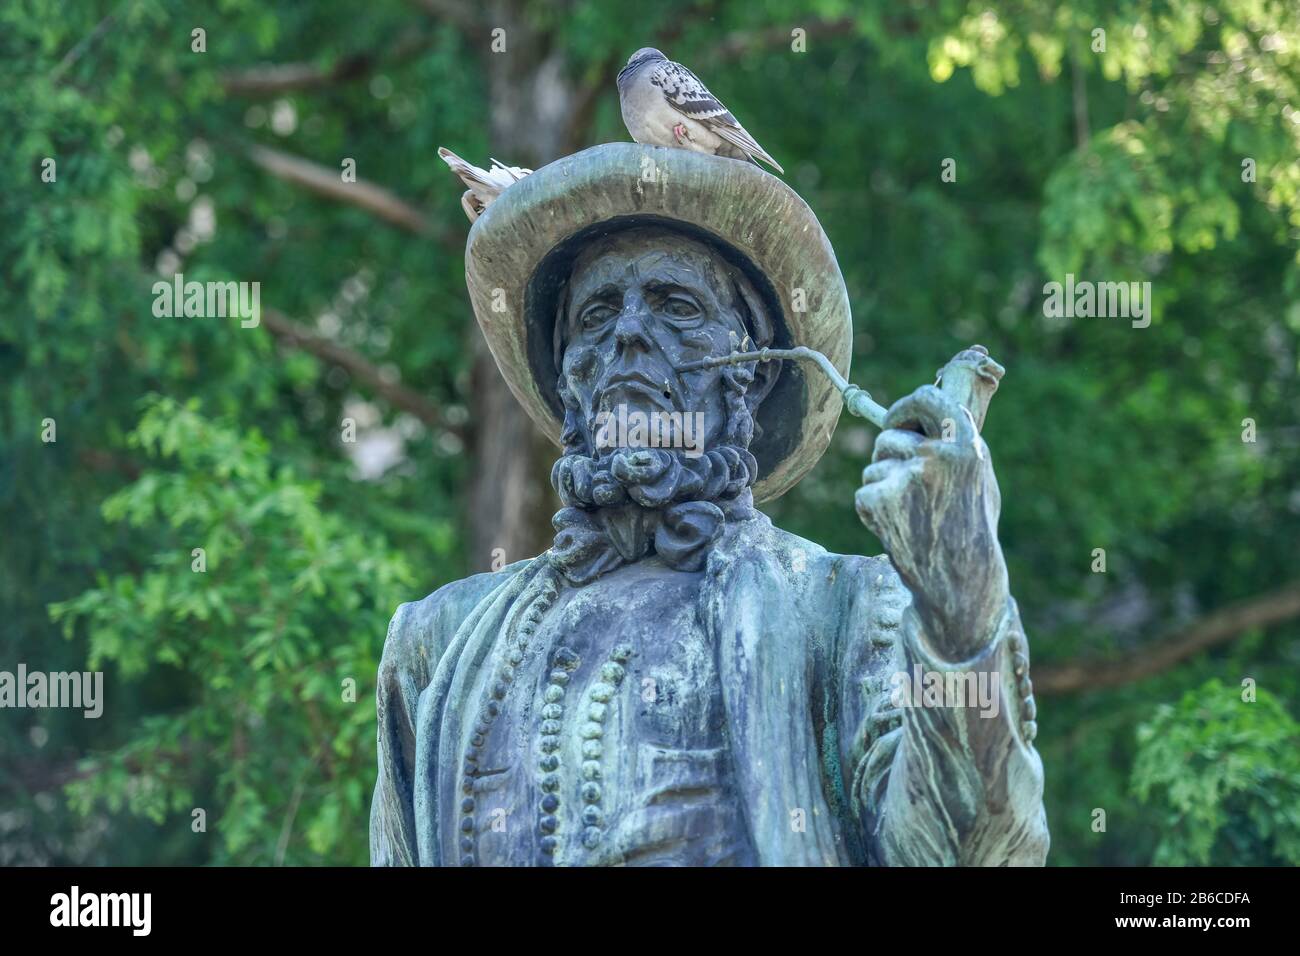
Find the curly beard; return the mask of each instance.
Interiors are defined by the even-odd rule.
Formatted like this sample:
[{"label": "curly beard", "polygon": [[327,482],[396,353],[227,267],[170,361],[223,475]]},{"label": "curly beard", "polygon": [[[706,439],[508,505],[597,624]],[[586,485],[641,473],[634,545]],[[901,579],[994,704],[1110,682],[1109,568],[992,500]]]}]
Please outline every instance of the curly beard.
[{"label": "curly beard", "polygon": [[757,479],[757,462],[748,449],[755,430],[753,415],[743,397],[753,378],[752,367],[736,366],[722,369],[726,421],[721,443],[697,457],[689,457],[680,449],[646,448],[618,449],[604,456],[593,456],[590,445],[577,425],[580,407],[564,379],[559,381],[559,391],[566,410],[563,432],[564,454],[553,466],[551,482],[565,506],[593,509],[634,503],[644,508],[657,509],[687,501],[725,501],[735,499]]},{"label": "curly beard", "polygon": [[601,459],[570,453],[557,460],[552,470],[552,483],[565,505],[587,509],[611,507],[633,503],[648,509],[659,509],[685,501],[721,501],[735,499],[757,479],[757,463],[747,449],[728,445],[719,447],[693,459],[676,449],[620,449]]},{"label": "curly beard", "polygon": [[747,448],[754,434],[754,418],[743,396],[754,375],[750,368],[739,366],[722,371],[726,414],[723,442],[693,458],[682,449],[623,448],[595,457],[578,423],[578,403],[562,379],[559,384],[566,411],[562,440],[566,450],[552,468],[551,483],[566,507],[552,519],[557,531],[553,553],[572,581],[583,584],[627,561],[635,561],[654,551],[678,569],[699,570],[712,542],[720,535],[726,520],[747,517],[752,513],[749,489],[758,477],[758,464]]}]

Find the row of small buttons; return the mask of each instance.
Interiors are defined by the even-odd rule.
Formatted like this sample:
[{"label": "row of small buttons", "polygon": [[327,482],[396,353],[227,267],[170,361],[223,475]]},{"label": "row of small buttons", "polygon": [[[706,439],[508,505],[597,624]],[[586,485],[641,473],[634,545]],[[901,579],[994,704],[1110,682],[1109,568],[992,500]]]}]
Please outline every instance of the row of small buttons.
[{"label": "row of small buttons", "polygon": [[583,783],[580,792],[584,805],[582,813],[583,830],[582,843],[588,849],[594,849],[602,839],[604,819],[600,804],[603,796],[601,785],[604,723],[608,714],[608,705],[627,673],[624,666],[633,653],[629,644],[620,644],[610,653],[611,660],[602,665],[599,682],[591,687],[588,694],[587,722],[578,731],[583,739],[582,752],[584,760],[582,766]]},{"label": "row of small buttons", "polygon": [[529,642],[541,621],[544,614],[553,604],[559,592],[553,579],[548,579],[521,619],[513,641],[506,642],[509,648],[503,661],[499,664],[492,683],[478,714],[470,742],[464,753],[460,830],[459,846],[462,854],[460,860],[462,866],[474,866],[476,862],[474,780],[478,773],[477,763],[492,724],[500,712],[500,707],[515,676],[515,669],[522,661]]},{"label": "row of small buttons", "polygon": [[543,794],[539,803],[538,829],[540,836],[538,864],[551,865],[558,846],[556,834],[559,824],[560,755],[562,722],[566,686],[570,679],[570,673],[578,667],[580,660],[577,654],[567,647],[560,647],[555,654],[548,684],[543,693],[539,767],[541,774],[539,785]]}]

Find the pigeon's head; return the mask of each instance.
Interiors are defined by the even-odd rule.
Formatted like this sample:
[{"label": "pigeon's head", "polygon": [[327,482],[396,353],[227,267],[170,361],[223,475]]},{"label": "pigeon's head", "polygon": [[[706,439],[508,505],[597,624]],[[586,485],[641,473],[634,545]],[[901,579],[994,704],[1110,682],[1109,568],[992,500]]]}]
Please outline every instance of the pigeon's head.
[{"label": "pigeon's head", "polygon": [[618,75],[617,81],[620,86],[642,67],[648,64],[666,60],[665,54],[654,48],[641,48],[632,55],[625,66]]}]

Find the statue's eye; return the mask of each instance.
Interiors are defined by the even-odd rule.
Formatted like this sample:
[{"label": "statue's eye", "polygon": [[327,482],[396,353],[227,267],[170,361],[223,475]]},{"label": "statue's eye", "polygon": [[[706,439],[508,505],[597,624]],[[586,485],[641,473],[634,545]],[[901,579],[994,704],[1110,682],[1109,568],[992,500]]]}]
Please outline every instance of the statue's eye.
[{"label": "statue's eye", "polygon": [[607,304],[597,303],[588,307],[581,315],[581,323],[584,329],[589,331],[597,329],[611,318],[617,314],[617,310]]},{"label": "statue's eye", "polygon": [[686,297],[678,295],[671,295],[663,302],[662,311],[676,318],[689,319],[699,316],[701,311],[697,303]]}]

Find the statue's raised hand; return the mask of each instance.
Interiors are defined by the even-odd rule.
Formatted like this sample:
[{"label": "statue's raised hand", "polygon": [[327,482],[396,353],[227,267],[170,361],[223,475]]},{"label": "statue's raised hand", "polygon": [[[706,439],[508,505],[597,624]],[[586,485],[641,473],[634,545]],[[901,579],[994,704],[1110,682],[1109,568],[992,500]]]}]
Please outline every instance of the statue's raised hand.
[{"label": "statue's raised hand", "polygon": [[925,385],[896,402],[889,410],[854,502],[864,524],[881,538],[898,573],[912,593],[914,605],[933,650],[952,662],[976,655],[996,630],[1008,598],[1007,573],[996,533],[1001,500],[989,452],[977,429],[1002,370],[983,352],[966,351],[943,371],[944,387]]}]

